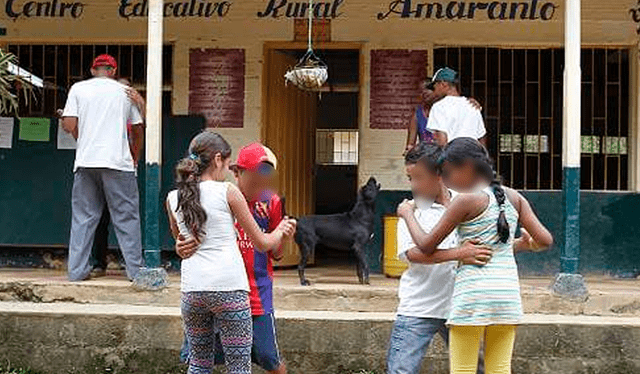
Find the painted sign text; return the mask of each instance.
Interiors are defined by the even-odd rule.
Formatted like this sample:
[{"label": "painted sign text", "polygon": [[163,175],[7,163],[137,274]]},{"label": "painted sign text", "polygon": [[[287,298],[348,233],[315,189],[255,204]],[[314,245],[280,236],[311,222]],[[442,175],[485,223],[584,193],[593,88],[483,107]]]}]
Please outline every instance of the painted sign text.
[{"label": "painted sign text", "polygon": [[482,12],[489,20],[540,20],[547,21],[552,20],[559,6],[550,2],[543,2],[538,0],[502,2],[497,1],[489,2],[465,2],[461,1],[423,2],[408,0],[396,0],[390,3],[387,11],[378,13],[377,18],[383,20],[391,16],[402,18],[441,19],[473,19]]}]

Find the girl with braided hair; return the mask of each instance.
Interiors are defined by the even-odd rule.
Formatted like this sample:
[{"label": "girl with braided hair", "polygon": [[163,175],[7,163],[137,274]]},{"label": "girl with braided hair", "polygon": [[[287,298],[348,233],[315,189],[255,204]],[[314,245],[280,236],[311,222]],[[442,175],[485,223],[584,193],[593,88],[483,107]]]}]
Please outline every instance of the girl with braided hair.
[{"label": "girl with braided hair", "polygon": [[[492,162],[487,151],[477,140],[470,138],[458,138],[448,144],[440,161],[446,183],[450,188],[462,192],[451,204],[433,230],[427,235],[420,227],[413,214],[415,207],[407,200],[398,207],[398,214],[404,219],[417,247],[414,251],[420,251],[428,255],[436,252],[438,244],[456,229],[461,242],[473,240],[494,250],[491,259],[484,265],[459,265],[456,271],[452,307],[447,323],[450,328],[450,365],[452,374],[471,374],[476,372],[478,350],[482,336],[485,343],[485,374],[511,374],[511,360],[516,327],[522,315],[522,310],[517,268],[514,256],[514,251],[539,251],[550,247],[553,240],[551,234],[541,223],[524,197],[516,191],[502,186],[492,167]],[[515,239],[515,232],[519,223],[522,227],[522,237]]]},{"label": "girl with braided hair", "polygon": [[263,233],[250,212],[245,198],[236,186],[224,181],[229,172],[231,148],[222,136],[211,131],[203,131],[191,141],[188,157],[179,162],[176,168],[176,179],[177,189],[169,193],[167,203],[170,225],[174,238],[194,238],[201,244],[195,253],[181,262],[181,309],[187,337],[190,344],[188,374],[209,374],[213,371],[216,333],[219,333],[223,348],[227,373],[234,374],[251,374],[252,319],[249,298],[249,284],[242,257],[236,240],[235,219],[252,242],[261,248],[274,249],[279,247],[285,236],[293,236],[296,225],[295,220],[285,219],[269,234]]}]

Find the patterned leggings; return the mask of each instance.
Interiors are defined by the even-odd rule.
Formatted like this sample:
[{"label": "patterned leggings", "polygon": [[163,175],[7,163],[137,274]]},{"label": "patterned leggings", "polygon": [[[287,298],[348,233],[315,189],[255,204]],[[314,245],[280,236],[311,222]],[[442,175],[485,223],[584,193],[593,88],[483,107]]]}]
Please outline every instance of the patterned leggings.
[{"label": "patterned leggings", "polygon": [[208,374],[212,373],[214,362],[215,333],[219,331],[225,358],[225,363],[228,374],[251,374],[252,318],[247,291],[232,291],[230,292],[182,292],[181,306],[185,329],[190,345],[188,374]]}]

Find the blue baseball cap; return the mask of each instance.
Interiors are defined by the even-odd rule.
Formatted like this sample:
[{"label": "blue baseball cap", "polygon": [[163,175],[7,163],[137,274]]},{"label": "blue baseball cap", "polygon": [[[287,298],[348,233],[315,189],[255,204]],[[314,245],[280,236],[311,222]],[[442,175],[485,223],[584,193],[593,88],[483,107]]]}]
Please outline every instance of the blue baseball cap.
[{"label": "blue baseball cap", "polygon": [[458,73],[452,69],[448,67],[438,69],[431,79],[431,81],[427,84],[426,88],[433,90],[436,83],[438,82],[457,83],[458,81]]}]

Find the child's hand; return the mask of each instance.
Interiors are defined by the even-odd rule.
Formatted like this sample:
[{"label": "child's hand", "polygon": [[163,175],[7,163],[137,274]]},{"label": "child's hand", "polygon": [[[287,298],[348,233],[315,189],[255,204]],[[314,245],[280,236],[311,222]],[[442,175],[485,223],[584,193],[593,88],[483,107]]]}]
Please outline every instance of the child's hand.
[{"label": "child's hand", "polygon": [[466,265],[473,265],[482,266],[486,265],[492,256],[492,249],[485,245],[480,245],[478,239],[472,239],[463,243],[459,249],[460,252],[461,262]]},{"label": "child's hand", "polygon": [[295,234],[297,225],[297,221],[294,219],[290,219],[286,216],[280,223],[276,229],[278,231],[282,232],[283,235],[291,237]]},{"label": "child's hand", "polygon": [[405,199],[398,207],[397,210],[397,214],[399,217],[404,218],[410,215],[414,214],[415,208],[416,210],[416,205],[414,200],[409,200]]},{"label": "child's hand", "polygon": [[481,105],[476,99],[472,98],[467,98],[467,99],[472,106],[476,109],[480,111],[483,109]]},{"label": "child's hand", "polygon": [[186,239],[181,233],[176,240],[175,249],[176,247],[176,252],[182,259],[186,259],[192,256],[197,250],[201,243],[196,239],[192,238]]}]

